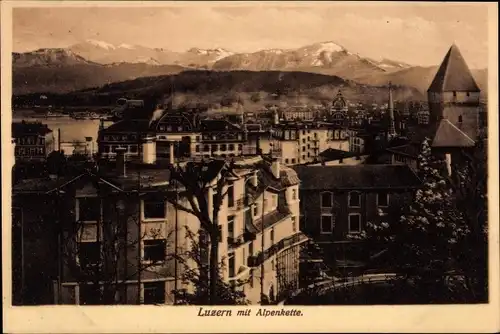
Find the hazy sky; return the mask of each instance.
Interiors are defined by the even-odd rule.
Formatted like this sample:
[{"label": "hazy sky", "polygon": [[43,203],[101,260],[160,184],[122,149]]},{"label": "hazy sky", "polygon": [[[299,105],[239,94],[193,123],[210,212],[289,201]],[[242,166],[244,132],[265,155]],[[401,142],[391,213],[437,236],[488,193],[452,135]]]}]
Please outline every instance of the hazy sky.
[{"label": "hazy sky", "polygon": [[487,44],[488,24],[487,7],[483,4],[433,4],[404,3],[399,5],[376,3],[312,3],[264,4],[256,2],[235,4],[208,3],[164,5],[170,7],[158,7],[112,8],[108,7],[80,8],[13,8],[13,50],[19,52],[45,47],[65,47],[86,39],[96,39],[115,44],[126,43],[182,51],[193,47],[208,48],[223,47],[235,52],[248,52],[271,48],[294,48],[322,41],[335,41],[351,51],[367,57],[380,58],[384,57],[417,65],[434,65],[440,62],[450,45],[455,41],[471,68],[483,68],[487,66]]}]

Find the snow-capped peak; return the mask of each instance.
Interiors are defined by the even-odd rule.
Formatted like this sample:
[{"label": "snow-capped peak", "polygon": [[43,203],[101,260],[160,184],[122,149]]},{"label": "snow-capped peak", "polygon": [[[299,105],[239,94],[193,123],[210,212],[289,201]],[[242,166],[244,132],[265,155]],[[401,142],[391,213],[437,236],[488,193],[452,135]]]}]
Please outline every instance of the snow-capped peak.
[{"label": "snow-capped peak", "polygon": [[340,45],[330,41],[326,42],[324,42],[316,44],[318,45],[317,53],[319,54],[322,52],[340,52],[345,50],[345,48]]},{"label": "snow-capped peak", "polygon": [[118,48],[132,49],[136,48],[134,46],[129,44],[123,43],[119,45]]},{"label": "snow-capped peak", "polygon": [[112,49],[116,49],[116,47],[112,44],[103,41],[92,39],[87,39],[86,42],[93,45],[107,50]]}]

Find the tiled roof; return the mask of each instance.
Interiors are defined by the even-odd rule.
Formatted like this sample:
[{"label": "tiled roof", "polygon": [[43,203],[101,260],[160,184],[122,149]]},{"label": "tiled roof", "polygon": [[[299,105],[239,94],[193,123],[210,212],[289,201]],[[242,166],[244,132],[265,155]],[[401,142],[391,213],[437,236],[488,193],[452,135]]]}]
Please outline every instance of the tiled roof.
[{"label": "tiled roof", "polygon": [[420,144],[412,142],[404,145],[393,147],[388,148],[387,151],[394,153],[395,153],[408,156],[413,158],[417,158],[420,152]]},{"label": "tiled roof", "polygon": [[446,119],[442,119],[440,122],[432,142],[432,147],[473,147],[476,142],[465,133]]},{"label": "tiled roof", "polygon": [[255,233],[260,232],[264,227],[264,229],[273,225],[286,218],[290,216],[291,212],[288,207],[284,207],[273,211],[256,220],[252,223],[247,222],[246,227],[250,233]]},{"label": "tiled roof", "polygon": [[200,129],[203,131],[235,131],[239,130],[242,131],[240,127],[228,121],[224,120],[208,119],[203,119],[205,120],[201,120]]},{"label": "tiled roof", "polygon": [[295,185],[300,184],[300,180],[296,172],[292,169],[291,168],[282,166],[281,168],[280,175],[281,182],[283,186],[287,187]]},{"label": "tiled roof", "polygon": [[39,122],[28,122],[22,121],[24,122],[18,122],[12,123],[12,132],[11,136],[14,138],[17,138],[21,136],[31,134],[35,134],[43,136],[47,134],[52,132],[52,130],[48,128],[48,126]]},{"label": "tiled roof", "polygon": [[301,181],[300,190],[340,190],[373,189],[410,188],[419,186],[421,182],[408,165],[354,165],[352,166],[294,166]]},{"label": "tiled roof", "polygon": [[103,133],[130,132],[134,132],[145,133],[149,131],[149,120],[126,119],[117,122],[102,130],[99,132]]},{"label": "tiled roof", "polygon": [[439,68],[428,90],[428,91],[433,92],[467,91],[472,92],[479,92],[480,90],[475,81],[465,61],[456,45],[452,45],[449,50]]},{"label": "tiled roof", "polygon": [[337,149],[329,148],[319,153],[319,156],[323,158],[324,160],[329,161],[338,160],[351,157],[354,157],[360,154],[357,153],[339,150]]}]

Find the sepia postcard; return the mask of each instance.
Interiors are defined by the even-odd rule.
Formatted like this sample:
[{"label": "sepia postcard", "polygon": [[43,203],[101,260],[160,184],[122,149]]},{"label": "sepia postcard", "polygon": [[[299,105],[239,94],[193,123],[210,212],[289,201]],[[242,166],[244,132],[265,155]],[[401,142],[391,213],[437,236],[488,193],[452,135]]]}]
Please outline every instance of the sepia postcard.
[{"label": "sepia postcard", "polygon": [[498,183],[498,5],[493,3],[409,2],[335,2],[1,1],[2,225],[3,316],[6,333],[383,332],[499,332],[500,326]]}]

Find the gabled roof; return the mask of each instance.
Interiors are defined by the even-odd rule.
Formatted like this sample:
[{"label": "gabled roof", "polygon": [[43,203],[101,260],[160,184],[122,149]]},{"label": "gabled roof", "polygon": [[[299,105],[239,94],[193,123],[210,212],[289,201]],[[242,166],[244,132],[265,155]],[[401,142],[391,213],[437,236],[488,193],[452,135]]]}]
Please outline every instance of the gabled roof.
[{"label": "gabled roof", "polygon": [[27,122],[24,121],[20,122],[16,122],[12,123],[12,135],[11,133],[12,138],[17,138],[24,135],[30,135],[34,134],[42,136],[52,132],[52,130],[48,128],[47,124],[43,124],[39,122]]},{"label": "gabled roof", "polygon": [[446,119],[442,119],[439,124],[431,145],[433,147],[444,147],[448,148],[453,147],[473,147],[476,142],[465,133]]},{"label": "gabled roof", "polygon": [[300,190],[351,190],[374,189],[395,189],[414,188],[420,186],[421,181],[408,165],[365,165],[343,166],[302,166],[293,166],[296,171],[301,181]]},{"label": "gabled roof", "polygon": [[446,92],[457,91],[480,92],[480,90],[475,81],[468,67],[457,46],[454,43],[450,48],[439,68],[428,90],[430,92]]}]

